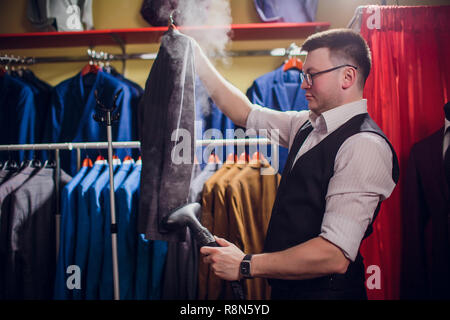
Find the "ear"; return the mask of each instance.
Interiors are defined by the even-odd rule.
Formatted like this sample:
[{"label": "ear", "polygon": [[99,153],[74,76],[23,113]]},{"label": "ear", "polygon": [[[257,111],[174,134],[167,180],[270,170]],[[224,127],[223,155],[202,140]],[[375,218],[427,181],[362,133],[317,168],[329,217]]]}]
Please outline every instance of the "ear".
[{"label": "ear", "polygon": [[347,89],[351,87],[356,83],[357,79],[357,73],[355,69],[351,67],[348,67],[344,69],[343,74],[342,89]]}]

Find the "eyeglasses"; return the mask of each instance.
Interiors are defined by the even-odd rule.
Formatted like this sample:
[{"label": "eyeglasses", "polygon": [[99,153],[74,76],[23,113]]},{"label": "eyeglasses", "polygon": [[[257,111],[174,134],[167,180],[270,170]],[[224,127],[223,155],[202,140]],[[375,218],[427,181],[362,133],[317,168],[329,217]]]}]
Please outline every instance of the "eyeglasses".
[{"label": "eyeglasses", "polygon": [[313,77],[318,75],[321,74],[333,71],[343,67],[351,67],[355,69],[357,69],[357,67],[352,65],[346,64],[342,65],[341,65],[325,70],[314,73],[305,73],[301,72],[300,75],[301,80],[306,82],[309,86],[312,86],[313,84]]}]

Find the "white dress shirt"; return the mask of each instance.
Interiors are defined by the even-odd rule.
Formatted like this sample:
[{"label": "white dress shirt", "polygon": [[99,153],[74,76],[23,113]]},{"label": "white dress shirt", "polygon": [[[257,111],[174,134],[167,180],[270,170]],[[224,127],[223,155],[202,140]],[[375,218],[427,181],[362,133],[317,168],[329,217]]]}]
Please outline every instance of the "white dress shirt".
[{"label": "white dress shirt", "polygon": [[[326,239],[340,248],[346,257],[354,261],[359,250],[360,244],[368,226],[372,221],[374,213],[379,201],[389,197],[395,186],[392,176],[392,165],[393,155],[387,142],[377,134],[366,132],[362,132],[349,137],[341,146],[336,156],[334,169],[334,173],[330,180],[326,197],[326,207],[322,223],[320,236]],[[298,130],[309,119],[314,128],[301,147],[297,154],[294,162],[339,127],[358,114],[367,113],[367,101],[364,99],[337,107],[325,112],[318,116],[310,111],[290,111],[282,112],[255,105],[249,115],[247,121],[247,129],[266,129],[270,138],[270,130],[278,129],[280,145],[290,148]]]}]

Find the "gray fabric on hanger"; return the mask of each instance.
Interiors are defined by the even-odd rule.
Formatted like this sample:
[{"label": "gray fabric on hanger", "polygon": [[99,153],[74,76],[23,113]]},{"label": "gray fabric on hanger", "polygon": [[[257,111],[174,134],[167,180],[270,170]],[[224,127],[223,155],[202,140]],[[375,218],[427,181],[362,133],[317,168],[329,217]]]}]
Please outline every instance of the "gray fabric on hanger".
[{"label": "gray fabric on hanger", "polygon": [[138,218],[138,233],[144,233],[149,240],[185,241],[186,229],[175,232],[168,232],[162,224],[163,219],[175,209],[187,203],[189,199],[189,186],[192,179],[195,148],[195,85],[194,53],[191,40],[177,31],[170,29],[163,36],[157,58],[154,63],[146,83],[144,96],[140,104],[139,117],[141,149],[143,163],[141,181],[141,193]]}]

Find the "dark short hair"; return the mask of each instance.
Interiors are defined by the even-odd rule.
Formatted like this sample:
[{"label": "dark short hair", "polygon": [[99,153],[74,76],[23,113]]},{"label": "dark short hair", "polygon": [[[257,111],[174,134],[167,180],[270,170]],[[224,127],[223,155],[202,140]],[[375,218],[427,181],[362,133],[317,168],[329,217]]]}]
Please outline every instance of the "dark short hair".
[{"label": "dark short hair", "polygon": [[309,52],[321,48],[328,48],[330,51],[331,57],[336,58],[343,58],[354,64],[358,67],[358,70],[362,76],[362,82],[360,82],[361,88],[364,87],[366,80],[369,75],[371,67],[371,52],[364,38],[358,33],[350,29],[333,29],[313,34],[308,37],[302,46],[302,50]]}]

